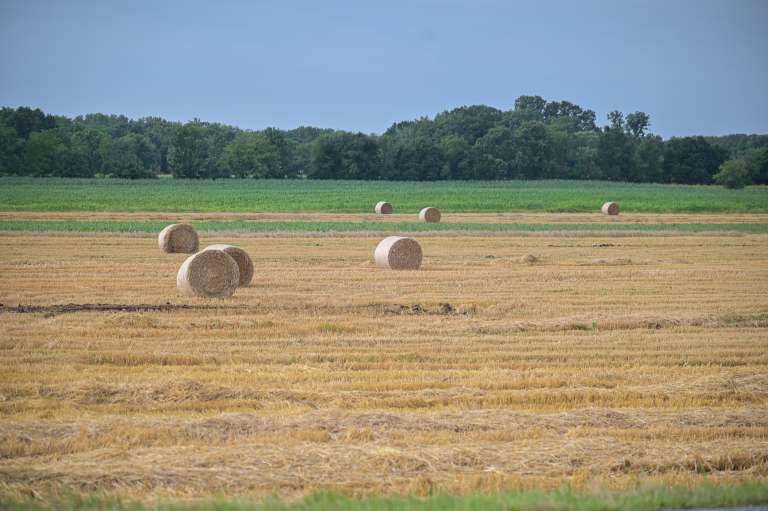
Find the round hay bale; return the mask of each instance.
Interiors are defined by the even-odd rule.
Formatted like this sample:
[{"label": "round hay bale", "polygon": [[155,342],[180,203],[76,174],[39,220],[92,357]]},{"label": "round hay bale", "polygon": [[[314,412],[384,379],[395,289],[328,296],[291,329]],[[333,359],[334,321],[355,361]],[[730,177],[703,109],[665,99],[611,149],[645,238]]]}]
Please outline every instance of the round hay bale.
[{"label": "round hay bale", "polygon": [[415,270],[419,268],[422,260],[422,251],[418,242],[412,238],[397,236],[390,236],[381,241],[375,249],[374,258],[375,263],[378,267],[396,270]]},{"label": "round hay bale", "polygon": [[384,215],[393,213],[393,209],[392,205],[388,202],[384,201],[381,201],[376,204],[375,209],[376,214]]},{"label": "round hay bale", "polygon": [[431,207],[424,207],[419,213],[419,220],[425,222],[436,223],[440,222],[441,217],[441,213],[437,208]]},{"label": "round hay bale", "polygon": [[225,298],[232,296],[237,288],[240,277],[238,266],[234,259],[223,250],[204,250],[189,257],[184,261],[177,274],[177,290],[181,295]]},{"label": "round hay bale", "polygon": [[536,263],[540,262],[540,259],[536,256],[532,254],[526,254],[520,258],[520,262],[527,264],[536,264]]},{"label": "round hay bale", "polygon": [[242,287],[250,285],[254,272],[254,267],[251,259],[247,252],[240,248],[235,246],[224,244],[215,244],[207,247],[203,250],[220,250],[226,253],[236,261],[239,271],[239,286]]},{"label": "round hay bale", "polygon": [[618,203],[612,202],[607,202],[602,206],[601,210],[604,215],[619,215],[619,207]]},{"label": "round hay bale", "polygon": [[159,233],[158,240],[159,246],[162,251],[166,253],[194,253],[198,250],[199,242],[198,236],[195,230],[191,225],[185,224],[172,224],[167,226]]}]

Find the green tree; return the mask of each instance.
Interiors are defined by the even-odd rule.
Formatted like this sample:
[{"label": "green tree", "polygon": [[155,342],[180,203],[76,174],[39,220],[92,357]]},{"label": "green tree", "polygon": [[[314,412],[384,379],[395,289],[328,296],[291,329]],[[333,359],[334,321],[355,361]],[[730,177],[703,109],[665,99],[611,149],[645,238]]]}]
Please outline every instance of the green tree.
[{"label": "green tree", "polygon": [[146,136],[154,150],[153,160],[159,173],[169,173],[169,152],[177,131],[180,125],[178,123],[170,122],[158,117],[148,117],[139,120],[134,123],[136,131]]},{"label": "green tree", "polygon": [[222,160],[221,164],[232,176],[240,178],[253,177],[257,166],[257,158],[260,152],[257,146],[258,134],[251,132],[243,132],[237,134],[233,142],[226,146],[222,155]]},{"label": "green tree", "polygon": [[557,124],[559,129],[571,132],[580,131],[592,131],[596,130],[595,121],[596,117],[594,111],[590,110],[586,110],[574,104],[567,101],[554,101],[546,103],[543,109],[543,121],[547,124]]},{"label": "green tree", "polygon": [[45,131],[31,132],[28,140],[24,148],[24,153],[23,174],[37,177],[44,176],[54,176],[60,174],[61,163],[65,158],[66,147],[57,135],[51,130]]},{"label": "green tree", "polygon": [[280,156],[278,150],[262,132],[242,132],[237,134],[233,142],[226,147],[222,157],[224,169],[238,178],[251,177],[257,178],[279,177],[280,167]]},{"label": "green tree", "polygon": [[619,181],[636,181],[634,161],[634,146],[632,138],[625,131],[624,120],[621,112],[614,111],[608,114],[610,125],[602,130],[598,144],[597,153],[597,160],[603,177],[610,180]]},{"label": "green tree", "polygon": [[523,95],[516,98],[514,105],[514,110],[520,114],[523,121],[544,121],[547,102],[540,96]]},{"label": "green tree", "polygon": [[201,123],[202,130],[205,141],[204,146],[205,150],[204,161],[203,165],[205,177],[210,178],[216,178],[229,176],[229,172],[222,164],[222,158],[226,147],[233,141],[240,130],[232,127],[216,123]]},{"label": "green tree", "polygon": [[103,158],[102,149],[103,141],[110,137],[100,131],[86,126],[76,125],[73,129],[71,137],[71,149],[80,155],[80,158],[87,174],[93,176],[103,171]]},{"label": "green tree", "polygon": [[599,132],[584,131],[575,133],[573,139],[574,146],[573,153],[573,163],[570,169],[569,174],[565,177],[577,179],[605,179],[599,163],[599,152],[598,148],[601,136]]},{"label": "green tree", "polygon": [[285,178],[289,177],[290,171],[291,153],[290,155],[291,148],[285,135],[281,130],[271,127],[264,129],[263,135],[274,151],[274,158],[272,159],[267,171],[267,177],[274,178]]},{"label": "green tree", "polygon": [[308,177],[314,179],[338,179],[341,174],[342,160],[342,154],[338,147],[333,133],[320,136],[313,143],[312,155]]},{"label": "green tree", "polygon": [[431,137],[434,141],[450,135],[456,135],[461,137],[470,144],[474,143],[502,120],[502,111],[495,108],[483,105],[465,106],[441,113],[436,116],[433,123],[434,131]]},{"label": "green tree", "polygon": [[729,158],[726,150],[712,145],[702,137],[684,137],[682,138],[674,138],[666,142],[664,153],[664,180],[669,182],[687,184],[707,184],[712,182],[712,176],[717,172],[720,165]]},{"label": "green tree", "polygon": [[412,181],[430,181],[446,179],[450,173],[439,145],[429,138],[419,136],[411,138],[386,139],[382,141],[383,149],[383,163],[382,178],[389,180]]},{"label": "green tree", "polygon": [[0,122],[0,175],[13,175],[21,172],[22,154],[24,143],[13,128]]},{"label": "green tree", "polygon": [[613,110],[606,115],[610,123],[610,128],[617,130],[624,130],[625,128],[624,116],[623,113],[617,110]]},{"label": "green tree", "polygon": [[321,135],[333,133],[335,130],[303,126],[301,127],[286,131],[285,135],[288,146],[289,160],[287,174],[291,177],[305,176],[309,173],[312,157],[312,150],[314,141]]},{"label": "green tree", "polygon": [[97,113],[77,117],[73,119],[74,124],[89,127],[100,131],[106,134],[111,138],[119,138],[131,132],[134,127],[134,123],[124,115],[109,115]]},{"label": "green tree", "polygon": [[528,179],[539,179],[545,176],[551,157],[551,141],[546,126],[540,122],[527,122],[514,132],[514,156],[510,164],[509,177]]},{"label": "green tree", "polygon": [[0,122],[13,128],[19,137],[27,141],[31,134],[35,132],[50,130],[56,127],[56,122],[55,118],[39,109],[33,109],[26,107],[20,107],[16,109],[4,108],[0,111]]},{"label": "green tree", "polygon": [[434,139],[435,130],[433,121],[426,117],[422,117],[418,119],[410,121],[404,121],[394,124],[384,132],[384,137],[394,140],[412,140],[417,138]]},{"label": "green tree", "polygon": [[546,125],[549,141],[550,154],[544,174],[544,178],[557,179],[561,179],[572,178],[572,168],[574,164],[576,148],[575,145],[576,140],[566,117]]},{"label": "green tree", "polygon": [[209,166],[208,144],[203,123],[196,119],[187,123],[178,129],[169,151],[169,167],[175,177],[192,178],[207,178],[212,177]]},{"label": "green tree", "polygon": [[745,156],[745,162],[750,175],[750,179],[756,184],[768,184],[768,147],[760,149],[754,149]]},{"label": "green tree", "polygon": [[154,149],[149,141],[145,136],[134,133],[130,133],[119,138],[112,140],[102,147],[104,151],[103,158],[104,162],[103,167],[105,174],[114,177],[134,179],[155,177],[154,158]]},{"label": "green tree", "polygon": [[648,114],[639,111],[626,115],[625,128],[629,135],[635,138],[640,138],[644,136],[646,131],[650,125],[650,118]]},{"label": "green tree", "polygon": [[746,164],[743,160],[730,160],[723,163],[719,168],[719,172],[713,176],[714,181],[718,184],[730,189],[739,189],[743,188],[750,183],[750,174]]},{"label": "green tree", "polygon": [[511,129],[500,126],[491,129],[475,143],[477,173],[477,179],[509,179],[517,176],[515,172],[515,166],[518,162],[519,140]]},{"label": "green tree", "polygon": [[705,137],[708,142],[716,146],[721,147],[727,151],[731,159],[739,159],[747,157],[754,150],[759,149],[768,148],[768,134],[759,135],[757,134],[732,134],[728,135],[711,137]]},{"label": "green tree", "polygon": [[439,149],[442,153],[444,157],[443,171],[442,173],[446,178],[463,180],[482,179],[475,172],[476,167],[473,163],[473,148],[465,139],[457,135],[448,135],[440,140]]},{"label": "green tree", "polygon": [[663,182],[663,165],[664,143],[660,136],[653,135],[649,135],[644,137],[636,144],[634,152],[635,168],[637,181],[644,182]]},{"label": "green tree", "polygon": [[380,176],[382,163],[378,143],[374,138],[361,133],[337,132],[320,136],[314,143],[313,156],[308,177],[315,179],[376,179]]}]

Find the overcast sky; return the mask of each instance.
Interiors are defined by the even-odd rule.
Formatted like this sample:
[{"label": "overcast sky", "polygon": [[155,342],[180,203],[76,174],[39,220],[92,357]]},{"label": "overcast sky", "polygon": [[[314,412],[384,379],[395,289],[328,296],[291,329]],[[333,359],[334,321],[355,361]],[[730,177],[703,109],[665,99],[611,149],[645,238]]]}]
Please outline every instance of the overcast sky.
[{"label": "overcast sky", "polygon": [[392,123],[478,102],[509,110],[518,95],[535,94],[550,100],[567,100],[596,111],[600,125],[611,109],[649,112],[653,131],[666,136],[744,132],[768,133],[768,0],[532,1],[332,1],[68,1],[0,0],[0,106],[35,106],[52,113],[72,116],[91,112],[120,113],[133,117],[156,116],[185,121],[195,117],[249,128],[315,126],[381,133]]}]

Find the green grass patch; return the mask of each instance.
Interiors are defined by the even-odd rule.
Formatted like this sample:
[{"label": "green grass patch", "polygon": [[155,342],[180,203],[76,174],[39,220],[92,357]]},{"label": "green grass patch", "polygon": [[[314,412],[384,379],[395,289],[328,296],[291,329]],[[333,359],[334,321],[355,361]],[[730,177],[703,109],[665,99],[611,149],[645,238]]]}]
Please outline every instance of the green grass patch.
[{"label": "green grass patch", "polygon": [[386,496],[365,497],[359,499],[331,493],[317,493],[297,502],[288,502],[275,498],[259,502],[240,500],[208,500],[200,502],[181,502],[167,501],[150,504],[100,497],[73,497],[40,502],[0,499],[0,508],[17,511],[41,511],[51,509],[62,511],[95,511],[108,510],[141,511],[155,510],[172,511],[190,510],[203,511],[328,511],[484,511],[489,510],[552,511],[609,511],[618,510],[653,511],[664,509],[678,509],[710,507],[742,506],[768,503],[768,485],[749,483],[733,486],[704,485],[691,489],[682,487],[646,489],[629,492],[605,492],[583,493],[565,489],[550,492],[538,491],[460,496],[440,495],[425,498]]},{"label": "green grass patch", "polygon": [[[367,232],[395,233],[402,232],[430,232],[453,231],[496,232],[588,231],[619,231],[646,232],[669,231],[694,233],[711,231],[716,232],[768,233],[768,223],[679,223],[657,224],[621,223],[558,223],[554,224],[472,223],[369,222],[323,221],[192,221],[191,223],[197,230],[205,232],[243,232],[262,233],[285,232],[320,232],[324,233]],[[165,221],[75,220],[0,220],[0,231],[43,232],[150,233],[158,232],[171,222]]]},{"label": "green grass patch", "polygon": [[165,211],[278,212],[372,212],[376,201],[385,200],[392,202],[397,213],[415,213],[424,206],[433,205],[447,212],[597,212],[606,200],[619,201],[623,212],[768,212],[768,186],[753,186],[743,190],[729,190],[715,186],[641,184],[588,181],[410,182],[281,180],[251,180],[247,179],[205,180],[162,179],[148,180],[36,178],[0,178],[0,211]]}]

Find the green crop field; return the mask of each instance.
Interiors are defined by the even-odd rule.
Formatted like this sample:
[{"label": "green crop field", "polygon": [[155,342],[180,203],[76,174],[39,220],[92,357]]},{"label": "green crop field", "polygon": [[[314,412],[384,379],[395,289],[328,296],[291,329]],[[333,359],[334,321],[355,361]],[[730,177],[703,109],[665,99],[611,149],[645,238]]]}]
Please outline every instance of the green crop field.
[{"label": "green crop field", "polygon": [[[630,231],[653,232],[667,231],[678,232],[717,232],[768,233],[768,224],[762,223],[555,223],[448,223],[388,222],[302,221],[190,221],[197,230],[212,232],[239,232],[262,233],[285,232],[419,232],[452,231],[503,232],[519,231],[526,232],[549,231]],[[92,232],[115,233],[121,232],[156,233],[168,225],[168,221],[72,220],[0,220],[0,231],[43,232]]]},{"label": "green crop field", "polygon": [[323,493],[312,494],[299,501],[291,502],[275,498],[260,502],[229,500],[218,500],[190,502],[161,502],[151,505],[135,502],[95,497],[73,497],[50,502],[0,500],[0,508],[18,511],[43,511],[49,509],[77,511],[99,511],[108,509],[128,511],[148,511],[152,510],[177,511],[348,511],[356,510],[377,511],[485,511],[505,509],[527,511],[615,511],[631,509],[637,511],[651,511],[676,508],[742,506],[768,503],[768,485],[746,483],[733,486],[704,485],[693,489],[683,487],[663,488],[649,488],[628,492],[576,492],[567,488],[553,491],[530,491],[510,493],[464,495],[438,495],[426,498],[391,496],[372,496],[358,499],[342,495]]},{"label": "green crop field", "polygon": [[768,213],[768,187],[755,186],[742,190],[730,190],[714,186],[636,184],[583,181],[433,182],[321,181],[295,180],[186,180],[166,179],[144,180],[32,178],[0,178],[0,211],[177,211],[266,212],[371,212],[376,201],[385,200],[392,202],[399,213],[412,213],[427,205],[437,205],[446,212],[596,212],[606,200],[619,201],[623,212],[743,212]]}]

